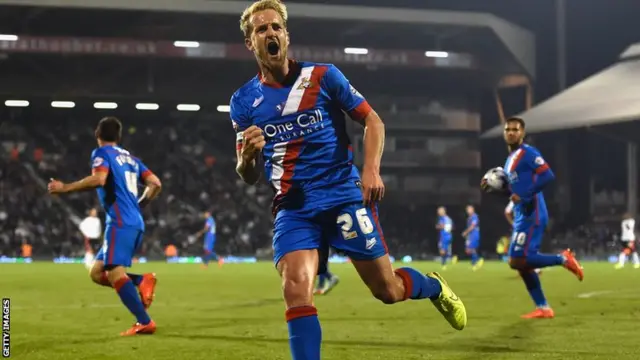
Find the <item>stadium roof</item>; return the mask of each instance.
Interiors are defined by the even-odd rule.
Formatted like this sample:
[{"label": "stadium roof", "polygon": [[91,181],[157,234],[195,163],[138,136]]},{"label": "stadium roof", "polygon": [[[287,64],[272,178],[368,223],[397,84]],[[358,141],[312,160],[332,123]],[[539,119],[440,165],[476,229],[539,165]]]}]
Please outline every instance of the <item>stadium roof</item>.
[{"label": "stadium roof", "polygon": [[[640,119],[640,42],[630,46],[621,54],[617,63],[577,84],[521,114],[517,115],[526,121],[527,133],[538,133],[566,129],[579,128],[626,122]],[[482,134],[482,138],[493,138],[501,135],[503,126],[499,125]]]},{"label": "stadium roof", "polygon": [[[434,10],[408,9],[358,6],[293,3],[286,3],[292,19],[301,19],[300,27],[312,27],[315,21],[349,21],[355,29],[363,23],[375,23],[376,27],[393,25],[390,29],[401,31],[410,24],[414,29],[417,24],[429,30],[418,34],[424,43],[429,32],[435,33],[436,43],[448,44],[455,38],[467,37],[462,47],[474,46],[481,51],[485,51],[488,62],[509,72],[521,71],[533,78],[535,75],[535,38],[531,32],[494,15],[486,13]],[[237,17],[250,2],[244,1],[186,0],[175,1],[165,0],[0,0],[0,5],[86,9],[97,9],[189,13],[201,15],[206,14],[232,15]],[[499,63],[503,59],[495,59],[498,52],[482,30],[491,31],[502,47],[508,51],[511,62]],[[331,27],[320,22],[319,32],[310,32],[330,39],[342,36],[331,33]],[[387,31],[377,31],[375,37],[384,36]],[[391,31],[396,38],[402,38],[398,32]],[[415,30],[402,32],[416,35]],[[366,37],[371,38],[370,33],[365,33]],[[292,24],[298,20],[289,20]]]}]

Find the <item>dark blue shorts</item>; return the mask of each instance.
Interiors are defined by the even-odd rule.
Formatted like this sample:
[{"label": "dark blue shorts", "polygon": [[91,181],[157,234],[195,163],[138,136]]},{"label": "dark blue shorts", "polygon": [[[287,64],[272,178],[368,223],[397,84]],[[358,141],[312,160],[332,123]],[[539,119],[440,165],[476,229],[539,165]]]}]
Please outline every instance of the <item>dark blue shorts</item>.
[{"label": "dark blue shorts", "polygon": [[379,223],[377,206],[366,207],[359,203],[350,203],[327,210],[316,212],[305,212],[296,210],[282,209],[277,213],[274,225],[274,236],[273,240],[274,260],[276,265],[285,254],[299,250],[319,249],[323,243],[343,252],[353,260],[371,260],[381,257],[389,252]]},{"label": "dark blue shorts", "polygon": [[134,256],[141,244],[144,232],[142,230],[131,228],[120,228],[109,225],[106,226],[103,245],[96,256],[96,261],[103,261],[106,266],[121,266],[130,267]]}]

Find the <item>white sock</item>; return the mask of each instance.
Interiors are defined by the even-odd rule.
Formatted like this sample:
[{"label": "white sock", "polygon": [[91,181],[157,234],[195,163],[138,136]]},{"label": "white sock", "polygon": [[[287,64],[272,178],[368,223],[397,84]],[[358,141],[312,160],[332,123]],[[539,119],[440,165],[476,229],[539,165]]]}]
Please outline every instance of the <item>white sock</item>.
[{"label": "white sock", "polygon": [[639,257],[637,252],[633,252],[632,257],[634,265],[639,264],[640,264],[640,257]]},{"label": "white sock", "polygon": [[619,264],[620,266],[624,266],[626,259],[626,254],[623,252],[621,252],[619,256]]}]

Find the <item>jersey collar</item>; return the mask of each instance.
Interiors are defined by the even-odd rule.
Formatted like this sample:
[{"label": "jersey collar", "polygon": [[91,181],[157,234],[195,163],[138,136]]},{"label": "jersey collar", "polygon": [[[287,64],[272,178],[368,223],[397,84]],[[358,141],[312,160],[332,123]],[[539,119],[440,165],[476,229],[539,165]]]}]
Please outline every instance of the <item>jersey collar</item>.
[{"label": "jersey collar", "polygon": [[300,74],[301,70],[301,65],[297,61],[292,59],[288,59],[289,65],[289,71],[285,78],[283,82],[267,82],[263,77],[261,72],[258,73],[258,78],[261,84],[267,86],[275,88],[282,88],[287,87],[293,85]]}]

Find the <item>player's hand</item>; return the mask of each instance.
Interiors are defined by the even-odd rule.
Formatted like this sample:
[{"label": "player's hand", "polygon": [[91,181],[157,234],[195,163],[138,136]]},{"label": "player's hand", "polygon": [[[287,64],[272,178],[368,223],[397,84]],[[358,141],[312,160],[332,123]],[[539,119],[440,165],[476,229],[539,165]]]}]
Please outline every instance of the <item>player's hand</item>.
[{"label": "player's hand", "polygon": [[63,182],[54,179],[50,179],[50,182],[49,182],[47,187],[50,194],[57,194],[62,193],[65,185]]},{"label": "player's hand", "polygon": [[366,205],[380,201],[384,196],[385,191],[385,187],[380,175],[378,171],[368,169],[364,168],[362,175],[362,184],[363,200],[365,205]]},{"label": "player's hand", "polygon": [[243,132],[243,141],[241,153],[243,160],[247,161],[251,161],[255,159],[258,153],[262,151],[266,143],[262,130],[258,126],[252,125]]},{"label": "player's hand", "polygon": [[486,178],[482,178],[480,185],[482,191],[488,193],[492,191],[493,190],[489,187],[488,182]]},{"label": "player's hand", "polygon": [[511,198],[509,199],[515,203],[520,203],[521,199],[517,194],[513,193],[510,197]]}]

